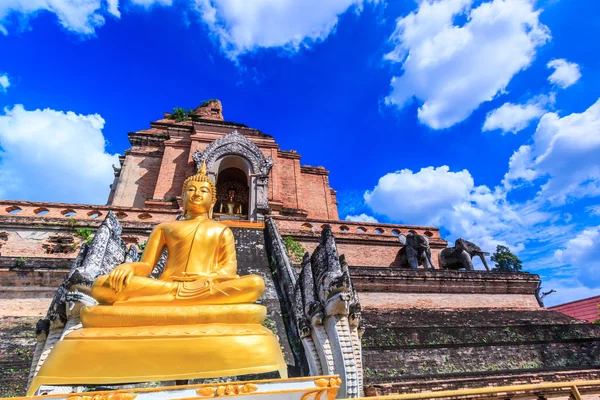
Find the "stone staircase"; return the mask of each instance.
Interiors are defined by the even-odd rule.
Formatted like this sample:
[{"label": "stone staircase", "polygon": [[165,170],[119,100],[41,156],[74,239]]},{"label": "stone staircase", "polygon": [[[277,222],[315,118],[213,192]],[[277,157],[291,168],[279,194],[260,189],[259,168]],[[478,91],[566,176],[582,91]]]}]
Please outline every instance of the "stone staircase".
[{"label": "stone staircase", "polygon": [[413,309],[363,309],[366,330],[362,338],[366,385],[380,395],[384,394],[457,389],[465,387],[475,387],[556,381],[563,379],[598,379],[600,375],[600,326],[589,324],[557,312],[545,310],[460,309],[450,310]]},{"label": "stone staircase", "polygon": [[294,356],[288,340],[283,318],[284,312],[280,303],[275,284],[273,278],[273,274],[269,264],[265,247],[264,231],[261,229],[232,227],[231,229],[234,234],[236,249],[238,268],[238,275],[256,274],[262,277],[266,286],[265,292],[258,303],[265,305],[267,308],[267,317],[264,324],[267,328],[271,329],[278,338],[281,346],[284,358],[290,370],[289,372],[290,376],[295,375],[295,365]]}]

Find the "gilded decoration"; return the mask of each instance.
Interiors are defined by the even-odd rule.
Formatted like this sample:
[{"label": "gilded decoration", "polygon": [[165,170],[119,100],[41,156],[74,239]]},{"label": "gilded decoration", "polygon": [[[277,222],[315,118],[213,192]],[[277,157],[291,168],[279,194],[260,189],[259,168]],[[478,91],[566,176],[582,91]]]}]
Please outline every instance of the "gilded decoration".
[{"label": "gilded decoration", "polygon": [[258,386],[252,383],[248,383],[243,385],[229,385],[211,386],[203,387],[197,390],[197,394],[202,396],[209,397],[218,397],[236,395],[241,394],[245,394],[254,392],[258,390]]},{"label": "gilded decoration", "polygon": [[249,195],[249,190],[247,186],[237,181],[228,181],[217,184],[217,201],[214,212],[217,214],[242,215],[247,215]]},{"label": "gilded decoration", "polygon": [[[308,399],[320,400],[325,399],[330,400],[334,400],[336,397],[342,381],[339,377],[333,377],[329,378],[321,378],[314,381],[315,385],[320,389],[310,391],[305,394],[301,397],[301,400],[310,400]],[[327,397],[322,397],[324,395]]]},{"label": "gilded decoration", "polygon": [[139,396],[135,393],[116,393],[114,394],[106,393],[104,394],[97,394],[90,396],[85,395],[69,396],[66,400],[132,400]]}]

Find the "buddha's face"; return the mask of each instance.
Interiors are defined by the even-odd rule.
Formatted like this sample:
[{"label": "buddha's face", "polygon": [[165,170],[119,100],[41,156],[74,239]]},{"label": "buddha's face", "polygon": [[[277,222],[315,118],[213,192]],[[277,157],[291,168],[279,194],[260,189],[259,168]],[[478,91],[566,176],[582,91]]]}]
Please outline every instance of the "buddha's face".
[{"label": "buddha's face", "polygon": [[211,185],[207,182],[201,182],[192,181],[188,185],[184,195],[184,199],[185,209],[189,212],[196,214],[208,213],[214,204],[214,201],[211,189]]},{"label": "buddha's face", "polygon": [[228,199],[230,202],[234,201],[236,193],[236,191],[234,190],[230,190],[226,193],[228,194]]}]

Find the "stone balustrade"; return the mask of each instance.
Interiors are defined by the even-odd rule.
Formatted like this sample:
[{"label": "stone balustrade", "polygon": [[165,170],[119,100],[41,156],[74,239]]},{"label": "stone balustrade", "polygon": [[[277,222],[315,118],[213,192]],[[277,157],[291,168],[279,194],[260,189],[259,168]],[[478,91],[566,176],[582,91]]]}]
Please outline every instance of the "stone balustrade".
[{"label": "stone balustrade", "polygon": [[127,222],[136,222],[157,223],[175,220],[180,211],[176,209],[174,210],[164,209],[166,210],[97,205],[74,204],[60,203],[0,200],[0,216],[28,217],[69,219],[95,221],[101,222],[105,217],[109,210],[112,210],[120,221]]},{"label": "stone balustrade", "polygon": [[[174,220],[180,212],[178,209],[156,209],[95,205],[61,203],[0,200],[0,216],[55,218],[96,221],[102,221],[110,209],[113,211],[119,220],[123,222],[135,222],[158,223]],[[346,221],[334,221],[323,219],[316,219],[280,216],[273,216],[281,230],[288,231],[295,231],[319,234],[325,224],[331,225],[333,233],[337,236],[356,235],[367,236],[372,235],[383,238],[392,238],[401,234],[416,233],[430,238],[435,241],[441,239],[438,228],[433,227]]]},{"label": "stone balustrade", "polygon": [[346,221],[334,221],[322,219],[316,219],[292,217],[280,216],[273,216],[280,230],[291,231],[305,231],[319,234],[326,224],[330,225],[335,236],[341,235],[351,235],[355,234],[362,235],[372,235],[391,238],[402,234],[406,235],[412,233],[422,235],[434,240],[440,240],[439,229],[434,227],[392,224]]}]

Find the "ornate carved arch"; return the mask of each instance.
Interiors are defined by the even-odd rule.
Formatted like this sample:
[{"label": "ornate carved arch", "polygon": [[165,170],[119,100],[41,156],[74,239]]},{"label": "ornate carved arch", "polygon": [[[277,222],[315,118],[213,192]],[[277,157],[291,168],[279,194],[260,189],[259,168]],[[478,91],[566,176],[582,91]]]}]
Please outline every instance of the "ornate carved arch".
[{"label": "ornate carved arch", "polygon": [[210,170],[214,163],[221,158],[228,155],[235,155],[243,157],[252,165],[253,183],[256,189],[256,206],[259,216],[257,217],[262,218],[262,214],[268,209],[268,179],[269,173],[274,163],[272,157],[265,157],[258,147],[235,129],[232,133],[225,135],[208,145],[204,152],[197,150],[193,153],[192,157],[198,169],[203,162],[206,162],[207,168]]},{"label": "ornate carved arch", "polygon": [[197,150],[193,153],[192,157],[198,169],[204,160],[209,170],[215,162],[222,157],[228,155],[238,155],[247,159],[251,164],[253,168],[253,173],[259,176],[264,176],[268,177],[270,170],[273,165],[273,160],[270,156],[265,158],[263,154],[257,146],[236,130],[218,139],[208,145],[204,152]]}]

